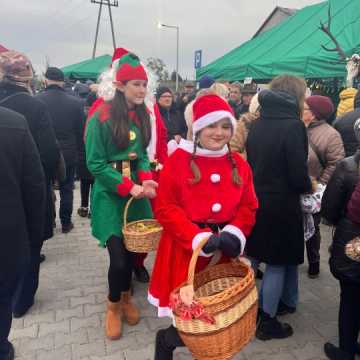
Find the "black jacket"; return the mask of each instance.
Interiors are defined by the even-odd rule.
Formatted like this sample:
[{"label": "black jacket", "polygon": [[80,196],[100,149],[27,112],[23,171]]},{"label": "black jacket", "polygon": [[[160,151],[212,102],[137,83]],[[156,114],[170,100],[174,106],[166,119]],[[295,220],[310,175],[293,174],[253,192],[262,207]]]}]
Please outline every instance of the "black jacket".
[{"label": "black jacket", "polygon": [[42,240],[50,239],[53,235],[53,224],[54,214],[51,181],[55,177],[56,171],[59,161],[60,153],[53,128],[51,122],[50,116],[44,103],[29,94],[25,88],[4,82],[0,84],[0,106],[8,108],[22,114],[25,118],[29,127],[30,132],[34,140],[39,152],[45,176],[47,189],[46,194],[46,202],[44,214],[45,218],[44,234]]},{"label": "black jacket", "polygon": [[41,93],[36,96],[39,99],[46,104],[50,114],[56,135],[58,141],[65,160],[66,166],[76,165],[78,158],[78,153],[82,143],[82,129],[85,115],[83,102],[79,99],[66,93],[64,89],[56,85],[50,85]]},{"label": "black jacket", "polygon": [[358,142],[355,136],[354,127],[355,122],[360,118],[360,90],[356,96],[354,102],[354,111],[347,113],[341,117],[337,118],[333,124],[335,128],[340,134],[342,138],[344,145],[345,153],[346,157],[352,156],[358,148]]},{"label": "black jacket", "polygon": [[174,139],[174,135],[179,135],[184,138],[186,138],[187,131],[187,127],[184,118],[177,109],[174,103],[169,109],[161,107],[158,103],[159,110],[161,114],[164,124],[167,130],[168,136],[168,141]]},{"label": "black jacket", "polygon": [[4,107],[0,107],[0,209],[0,235],[1,248],[0,255],[0,282],[16,272],[29,261],[30,248],[40,246],[44,228],[45,184],[44,175],[38,151],[31,135],[26,121],[23,116]]},{"label": "black jacket", "polygon": [[246,146],[247,159],[253,170],[255,188],[259,202],[255,227],[247,242],[246,249],[247,254],[258,259],[263,262],[274,265],[296,265],[302,263],[304,259],[304,243],[303,220],[300,204],[300,195],[307,192],[311,191],[311,182],[308,176],[307,162],[308,150],[308,141],[305,127],[300,118],[300,113],[295,99],[286,93],[263,90],[258,97],[262,109],[260,119],[253,124],[249,133]]},{"label": "black jacket", "polygon": [[360,263],[357,263],[348,258],[345,254],[344,248],[347,242],[360,235],[360,225],[349,220],[347,216],[347,206],[353,192],[360,178],[359,175],[360,151],[359,150],[352,156],[341,160],[337,165],[336,169],[327,186],[322,201],[322,215],[328,222],[336,227],[333,239],[333,244],[331,248],[330,267],[332,274],[340,280],[360,284]]}]

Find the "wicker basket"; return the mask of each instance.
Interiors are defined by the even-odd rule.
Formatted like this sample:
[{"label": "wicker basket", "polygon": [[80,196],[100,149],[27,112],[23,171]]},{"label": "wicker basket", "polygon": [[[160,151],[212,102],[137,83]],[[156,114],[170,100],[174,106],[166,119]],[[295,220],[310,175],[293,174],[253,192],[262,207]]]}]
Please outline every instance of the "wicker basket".
[{"label": "wicker basket", "polygon": [[[125,246],[129,251],[139,253],[145,253],[156,250],[162,233],[162,227],[156,220],[152,219],[147,219],[130,222],[127,222],[127,216],[129,207],[134,198],[131,197],[126,204],[124,212],[124,220],[122,232],[123,232]],[[140,232],[136,227],[138,224],[151,225],[157,225],[155,228]]]},{"label": "wicker basket", "polygon": [[[209,324],[197,319],[189,320],[182,320],[176,313],[174,314],[176,326],[182,339],[191,352],[194,358],[198,360],[225,360],[230,359],[244,347],[254,337],[256,326],[257,306],[257,293],[253,270],[238,260],[209,267],[195,275],[195,267],[200,251],[208,239],[204,239],[193,253],[189,267],[187,284],[193,284],[196,298],[203,304],[206,312],[215,317],[215,324]],[[174,291],[179,292],[181,287]]]}]

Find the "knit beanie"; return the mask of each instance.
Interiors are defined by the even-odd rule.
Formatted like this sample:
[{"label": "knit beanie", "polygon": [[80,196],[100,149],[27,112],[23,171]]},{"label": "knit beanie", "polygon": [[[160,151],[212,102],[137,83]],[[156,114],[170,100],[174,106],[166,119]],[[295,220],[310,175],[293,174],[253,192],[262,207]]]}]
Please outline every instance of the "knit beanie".
[{"label": "knit beanie", "polygon": [[115,77],[116,81],[126,82],[132,80],[143,80],[147,81],[148,79],[146,72],[139,59],[134,53],[129,53],[124,55],[113,63],[116,72]]},{"label": "knit beanie", "polygon": [[0,77],[6,78],[7,80],[11,81],[20,85],[29,81],[33,79],[33,71],[31,63],[29,59],[24,55],[16,51],[12,50],[0,53]]},{"label": "knit beanie", "polygon": [[318,120],[327,120],[334,113],[335,109],[331,99],[325,96],[315,95],[308,97],[305,101],[311,111]]},{"label": "knit beanie", "polygon": [[199,89],[203,89],[210,88],[210,87],[214,82],[215,84],[215,79],[213,77],[206,75],[204,75],[199,81]]},{"label": "knit beanie", "polygon": [[170,88],[165,86],[160,86],[156,91],[156,100],[158,101],[161,96],[165,93],[169,93],[172,94],[172,92]]},{"label": "knit beanie", "polygon": [[354,128],[355,136],[359,144],[360,144],[360,118],[358,119],[357,119],[354,125]]}]

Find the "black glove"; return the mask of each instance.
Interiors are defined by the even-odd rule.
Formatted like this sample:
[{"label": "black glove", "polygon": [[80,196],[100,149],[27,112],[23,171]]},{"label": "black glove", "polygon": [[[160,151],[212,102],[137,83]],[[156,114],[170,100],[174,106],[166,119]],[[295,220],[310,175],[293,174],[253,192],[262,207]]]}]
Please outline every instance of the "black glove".
[{"label": "black glove", "polygon": [[225,256],[227,256],[233,258],[238,257],[241,253],[241,244],[239,239],[234,235],[228,232],[224,231],[220,233],[220,248]]},{"label": "black glove", "polygon": [[203,248],[202,251],[206,254],[212,253],[217,250],[220,246],[220,239],[218,235],[211,235],[208,241]]}]

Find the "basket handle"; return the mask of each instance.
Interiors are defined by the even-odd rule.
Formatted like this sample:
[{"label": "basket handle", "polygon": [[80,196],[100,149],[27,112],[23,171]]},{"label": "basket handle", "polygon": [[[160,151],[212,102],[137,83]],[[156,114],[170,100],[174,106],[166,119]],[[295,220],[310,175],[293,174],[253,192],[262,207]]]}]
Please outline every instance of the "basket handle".
[{"label": "basket handle", "polygon": [[131,203],[134,199],[134,197],[130,197],[125,206],[124,212],[123,225],[125,229],[127,226],[127,220],[128,210]]},{"label": "basket handle", "polygon": [[208,237],[204,238],[198,245],[193,252],[189,265],[188,274],[188,278],[187,282],[189,285],[194,283],[194,279],[195,271],[197,260],[199,256],[202,249],[208,241],[210,237],[209,235]]}]

